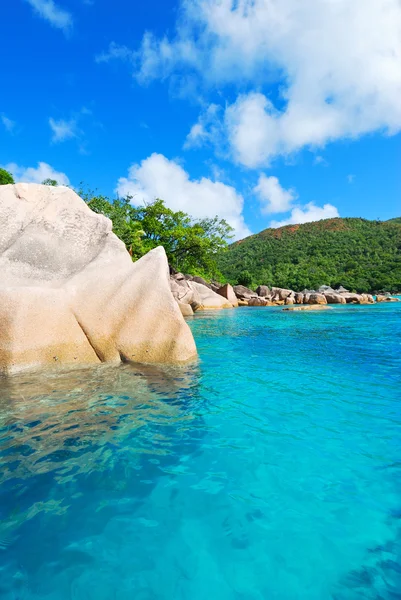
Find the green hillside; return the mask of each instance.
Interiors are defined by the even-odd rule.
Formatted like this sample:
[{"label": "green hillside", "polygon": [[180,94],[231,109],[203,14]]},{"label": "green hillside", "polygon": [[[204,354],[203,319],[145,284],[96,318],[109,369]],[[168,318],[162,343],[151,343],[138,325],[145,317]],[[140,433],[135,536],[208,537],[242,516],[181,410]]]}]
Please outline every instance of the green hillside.
[{"label": "green hillside", "polygon": [[252,286],[263,284],[300,290],[305,288],[314,289],[324,284],[334,287],[340,285],[359,292],[388,291],[393,292],[401,290],[401,219],[394,219],[384,222],[367,220],[359,218],[337,218],[299,225],[292,225],[274,229],[268,229],[230,245],[229,250],[219,258],[219,268],[228,281]]}]

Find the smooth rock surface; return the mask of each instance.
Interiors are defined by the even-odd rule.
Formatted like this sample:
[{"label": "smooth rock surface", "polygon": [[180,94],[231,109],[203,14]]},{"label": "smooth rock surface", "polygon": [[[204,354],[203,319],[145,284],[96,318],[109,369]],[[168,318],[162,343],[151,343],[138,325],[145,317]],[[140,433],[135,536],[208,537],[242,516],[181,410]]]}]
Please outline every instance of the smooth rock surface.
[{"label": "smooth rock surface", "polygon": [[261,297],[267,297],[271,295],[271,291],[269,287],[265,285],[261,285],[256,289],[256,293]]},{"label": "smooth rock surface", "polygon": [[232,286],[228,283],[218,289],[217,294],[218,294],[230,302],[234,307],[238,307],[238,300],[236,296]]},{"label": "smooth rock surface", "polygon": [[179,302],[178,301],[178,305],[180,309],[182,316],[186,317],[191,316],[193,316],[194,312],[190,304],[186,304]]},{"label": "smooth rock surface", "polygon": [[193,280],[189,284],[198,294],[200,299],[201,305],[200,309],[214,309],[233,308],[233,304],[226,299],[221,296],[202,284],[198,283]]},{"label": "smooth rock surface", "polygon": [[327,300],[325,296],[323,294],[315,293],[310,293],[306,303],[313,305],[323,305],[327,304]]},{"label": "smooth rock surface", "polygon": [[270,304],[268,300],[266,298],[260,297],[253,297],[255,298],[250,298],[248,302],[248,306],[258,307],[259,306],[267,306]]},{"label": "smooth rock surface", "polygon": [[233,287],[233,288],[237,298],[241,300],[249,300],[250,298],[254,298],[258,296],[257,294],[248,288],[242,285],[237,285]]},{"label": "smooth rock surface", "polygon": [[327,291],[324,294],[326,298],[328,304],[346,304],[346,300],[343,295],[335,292],[331,292]]},{"label": "smooth rock surface", "polygon": [[164,249],[160,246],[133,264],[124,244],[113,234],[110,220],[91,211],[82,199],[69,188],[62,186],[54,187],[35,184],[0,185],[0,372],[9,373],[28,368],[51,365],[130,361],[143,362],[180,363],[196,357],[196,347],[191,333],[170,290],[169,269]]}]

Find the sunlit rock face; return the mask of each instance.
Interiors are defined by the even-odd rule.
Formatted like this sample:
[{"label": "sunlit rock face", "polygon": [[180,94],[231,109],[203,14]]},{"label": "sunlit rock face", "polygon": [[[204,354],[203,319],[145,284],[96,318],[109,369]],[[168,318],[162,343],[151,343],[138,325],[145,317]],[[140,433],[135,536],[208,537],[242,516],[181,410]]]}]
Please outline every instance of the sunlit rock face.
[{"label": "sunlit rock face", "polygon": [[8,373],[29,368],[51,365],[130,361],[156,363],[181,363],[196,357],[196,347],[191,333],[170,291],[168,264],[164,249],[160,247],[133,263],[123,244],[113,233],[110,219],[91,211],[82,199],[70,189],[62,186],[54,187],[35,184],[0,185],[0,372]]}]

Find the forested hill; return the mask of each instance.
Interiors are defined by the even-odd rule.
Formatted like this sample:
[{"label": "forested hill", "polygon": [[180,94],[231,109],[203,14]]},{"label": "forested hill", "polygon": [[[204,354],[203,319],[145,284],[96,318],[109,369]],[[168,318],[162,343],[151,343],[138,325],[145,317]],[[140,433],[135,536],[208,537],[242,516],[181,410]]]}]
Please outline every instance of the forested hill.
[{"label": "forested hill", "polygon": [[229,250],[219,257],[219,268],[229,282],[252,286],[263,284],[300,290],[305,288],[315,289],[321,285],[328,285],[335,287],[342,285],[348,289],[360,292],[388,291],[393,292],[401,290],[401,218],[383,222],[366,220],[359,218],[336,218],[299,225],[291,225],[275,229],[268,229],[230,245]]}]

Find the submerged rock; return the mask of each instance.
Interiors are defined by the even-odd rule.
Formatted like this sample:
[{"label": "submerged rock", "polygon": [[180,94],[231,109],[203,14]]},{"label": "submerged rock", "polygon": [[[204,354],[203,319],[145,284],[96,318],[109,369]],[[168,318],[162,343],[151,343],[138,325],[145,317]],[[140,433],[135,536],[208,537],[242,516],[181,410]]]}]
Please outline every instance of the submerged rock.
[{"label": "submerged rock", "polygon": [[399,302],[400,300],[399,298],[391,297],[393,296],[383,295],[378,295],[376,296],[376,300],[378,303],[387,302]]},{"label": "submerged rock", "polygon": [[333,308],[327,305],[313,304],[315,305],[307,305],[299,306],[287,307],[283,308],[283,311],[309,311],[324,310],[331,309]]},{"label": "submerged rock", "polygon": [[163,247],[156,248],[134,264],[123,244],[112,231],[111,221],[102,215],[94,213],[76,193],[64,186],[53,187],[36,184],[17,184],[0,186],[0,343],[0,371],[4,373],[49,365],[130,361],[164,363],[180,363],[196,357],[196,347],[191,333],[170,290],[168,262]]}]

